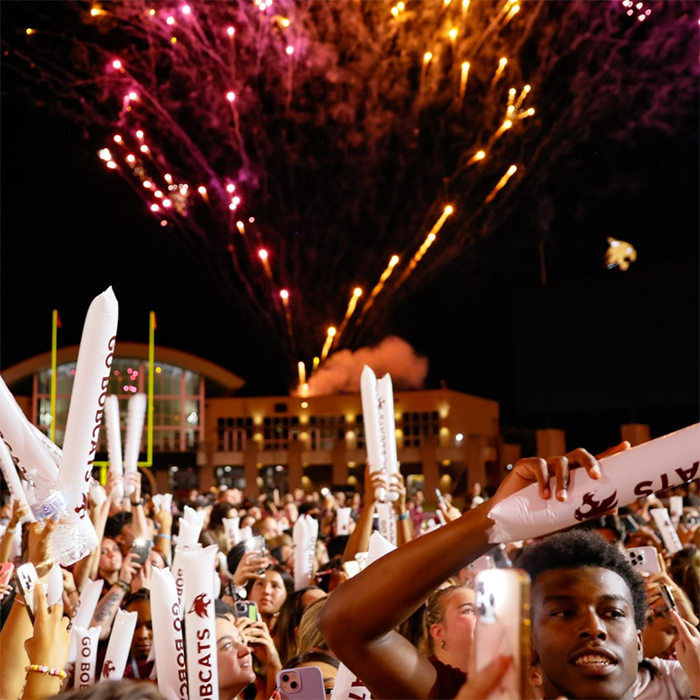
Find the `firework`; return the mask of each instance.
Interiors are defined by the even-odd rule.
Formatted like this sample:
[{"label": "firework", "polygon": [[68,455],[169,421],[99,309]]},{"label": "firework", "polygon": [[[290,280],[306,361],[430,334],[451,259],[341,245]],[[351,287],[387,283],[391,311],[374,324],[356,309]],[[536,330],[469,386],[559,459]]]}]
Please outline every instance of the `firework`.
[{"label": "firework", "polygon": [[335,327],[332,326],[327,329],[327,334],[326,338],[320,357],[320,362],[323,362],[327,357],[332,345],[337,332]]},{"label": "firework", "polygon": [[362,288],[356,287],[353,291],[353,293],[350,298],[346,311],[345,316],[337,333],[337,342],[339,341],[348,323],[355,310],[357,303],[363,292]]},{"label": "firework", "polygon": [[[345,346],[359,340],[367,325],[389,311],[409,289],[450,261],[452,250],[488,233],[508,215],[515,179],[506,189],[502,176],[510,163],[528,163],[528,177],[576,144],[576,122],[588,128],[589,102],[597,100],[596,114],[618,114],[621,108],[620,67],[629,70],[627,12],[650,14],[625,0],[603,6],[583,3],[431,2],[243,2],[140,3],[116,0],[97,8],[68,2],[78,21],[50,33],[38,22],[22,24],[8,59],[47,101],[86,127],[107,171],[128,183],[143,203],[142,216],[153,217],[165,237],[179,237],[214,289],[253,312],[250,316],[285,335],[291,375],[298,357],[311,357],[322,321],[336,318]],[[586,67],[572,94],[540,95],[541,87],[569,55]],[[447,234],[424,237],[426,218],[446,201],[457,203],[461,215]],[[359,315],[337,291],[356,283],[369,289],[381,272]],[[396,253],[409,262],[401,276],[366,263],[368,250],[381,263]],[[270,305],[270,293],[283,287],[295,298],[295,354],[285,299]],[[530,85],[549,107],[544,130],[529,103]],[[665,106],[679,102],[668,98],[646,110],[664,122]],[[680,72],[659,58],[669,86]],[[685,35],[685,18],[674,26],[682,41],[698,33]],[[499,212],[483,212],[499,191]],[[275,268],[258,253],[274,250]],[[520,61],[525,52],[532,57],[525,76]],[[629,106],[637,85],[625,88]],[[493,181],[498,189],[483,197]],[[630,67],[642,73],[646,62]]]},{"label": "firework", "polygon": [[495,197],[505,186],[509,180],[515,173],[517,170],[517,166],[511,165],[506,172],[486,198],[485,201],[486,204],[490,203]]}]

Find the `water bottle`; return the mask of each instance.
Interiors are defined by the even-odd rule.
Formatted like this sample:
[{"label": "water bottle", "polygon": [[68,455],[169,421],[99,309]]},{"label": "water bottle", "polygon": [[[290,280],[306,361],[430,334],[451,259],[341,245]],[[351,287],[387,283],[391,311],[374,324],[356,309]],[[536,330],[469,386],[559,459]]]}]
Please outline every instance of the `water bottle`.
[{"label": "water bottle", "polygon": [[59,521],[51,536],[51,548],[54,559],[64,566],[69,566],[91,553],[84,535],[69,521],[65,498],[60,490],[56,489],[53,483],[34,472],[27,476],[27,502],[41,530],[50,519]]}]

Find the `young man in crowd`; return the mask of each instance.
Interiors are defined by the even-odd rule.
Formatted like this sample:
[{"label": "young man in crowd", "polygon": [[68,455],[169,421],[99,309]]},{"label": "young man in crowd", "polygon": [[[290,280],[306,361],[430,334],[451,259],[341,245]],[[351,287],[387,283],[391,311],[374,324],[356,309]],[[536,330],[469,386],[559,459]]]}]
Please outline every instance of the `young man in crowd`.
[{"label": "young man in crowd", "polygon": [[[576,450],[562,458],[520,460],[489,503],[482,504],[442,528],[409,543],[382,558],[337,589],[328,600],[319,618],[319,627],[331,649],[364,682],[376,700],[388,698],[454,698],[458,692],[452,676],[420,654],[408,641],[394,631],[444,580],[492,547],[486,534],[493,523],[487,515],[493,505],[537,480],[542,498],[551,498],[548,477],[554,476],[558,500],[566,500],[566,475],[571,467],[584,467],[591,478],[601,477],[597,460],[584,450]],[[642,653],[641,633],[646,605],[644,586],[617,548],[592,533],[574,532],[532,547],[523,561],[533,577],[532,596],[533,641],[536,660],[534,675],[546,698],[597,698],[631,700]],[[698,694],[698,678],[691,678],[693,694]]]}]

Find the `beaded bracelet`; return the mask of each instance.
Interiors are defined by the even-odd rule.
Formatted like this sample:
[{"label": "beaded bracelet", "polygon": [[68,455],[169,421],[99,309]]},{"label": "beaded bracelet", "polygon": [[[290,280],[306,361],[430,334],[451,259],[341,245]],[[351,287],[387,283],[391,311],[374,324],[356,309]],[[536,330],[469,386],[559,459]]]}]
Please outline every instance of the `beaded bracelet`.
[{"label": "beaded bracelet", "polygon": [[125,594],[129,594],[131,589],[131,585],[123,580],[119,579],[115,584],[121,588]]},{"label": "beaded bracelet", "polygon": [[42,674],[56,677],[62,680],[66,678],[66,673],[62,670],[54,668],[50,668],[46,665],[34,664],[30,664],[25,667],[25,672],[37,672]]}]

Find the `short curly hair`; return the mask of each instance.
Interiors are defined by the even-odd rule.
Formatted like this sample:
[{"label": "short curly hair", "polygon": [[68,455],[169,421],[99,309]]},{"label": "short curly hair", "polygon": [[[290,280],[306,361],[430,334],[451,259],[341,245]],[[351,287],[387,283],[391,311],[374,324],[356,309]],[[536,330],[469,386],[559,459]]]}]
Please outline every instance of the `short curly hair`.
[{"label": "short curly hair", "polygon": [[608,569],[618,574],[628,585],[633,603],[635,624],[638,630],[644,629],[647,605],[644,582],[641,576],[633,569],[625,555],[614,545],[609,543],[596,532],[581,530],[572,530],[567,532],[559,533],[526,548],[517,561],[517,566],[529,573],[533,584],[539,575],[550,570],[586,567],[598,567]]}]

